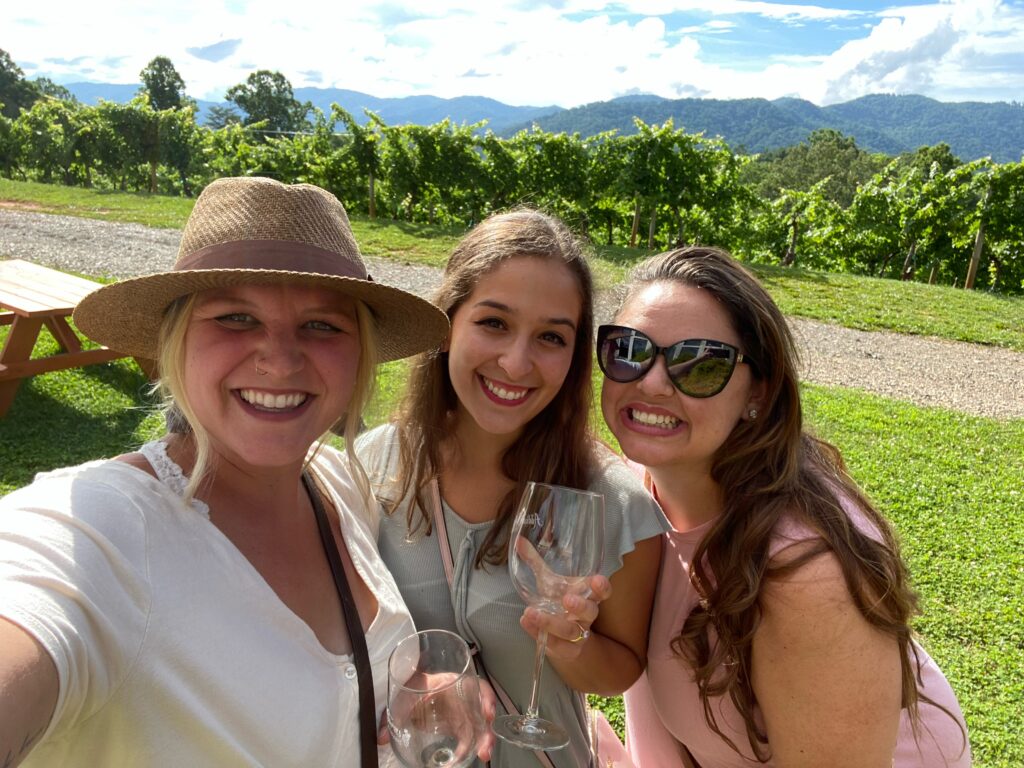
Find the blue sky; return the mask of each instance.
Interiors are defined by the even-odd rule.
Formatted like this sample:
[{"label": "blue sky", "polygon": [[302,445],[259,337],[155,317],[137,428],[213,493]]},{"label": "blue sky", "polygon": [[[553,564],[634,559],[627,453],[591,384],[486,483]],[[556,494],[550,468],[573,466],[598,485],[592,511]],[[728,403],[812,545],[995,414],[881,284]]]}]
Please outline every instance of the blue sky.
[{"label": "blue sky", "polygon": [[1024,0],[913,0],[896,4],[875,1],[767,2],[755,0],[393,0],[387,2],[282,0],[179,0],[152,4],[143,0],[52,0],[38,3],[4,2],[0,8],[0,44],[30,77],[45,76],[62,83],[82,81],[136,83],[141,69],[156,55],[168,56],[183,76],[190,96],[221,101],[224,91],[256,69],[280,70],[294,86],[340,87],[383,97],[484,95],[510,104],[567,107],[633,93],[652,93],[669,98],[696,96],[712,98],[799,97],[824,106],[872,93],[917,93],[945,101],[1024,101]]}]

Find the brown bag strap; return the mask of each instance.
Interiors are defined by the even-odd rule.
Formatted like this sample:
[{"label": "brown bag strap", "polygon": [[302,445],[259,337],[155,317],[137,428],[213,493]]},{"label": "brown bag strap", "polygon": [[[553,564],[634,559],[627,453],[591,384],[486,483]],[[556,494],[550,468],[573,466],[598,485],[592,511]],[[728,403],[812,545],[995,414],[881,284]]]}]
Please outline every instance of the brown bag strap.
[{"label": "brown bag strap", "polygon": [[360,731],[360,768],[378,768],[376,711],[372,670],[364,632],[352,591],[345,574],[339,551],[322,503],[320,495],[309,472],[305,470],[302,475],[303,484],[313,506],[323,547],[328,560],[342,609],[353,653],[357,673]]},{"label": "brown bag strap", "polygon": [[[435,531],[447,580],[451,589],[454,573],[454,564],[446,529],[438,482],[435,477],[431,482],[428,494]],[[487,671],[475,643],[468,643],[478,668],[488,680],[507,713],[514,715],[521,714],[511,698],[503,688]],[[554,768],[552,761],[543,751],[535,750],[534,755],[544,768]]]}]

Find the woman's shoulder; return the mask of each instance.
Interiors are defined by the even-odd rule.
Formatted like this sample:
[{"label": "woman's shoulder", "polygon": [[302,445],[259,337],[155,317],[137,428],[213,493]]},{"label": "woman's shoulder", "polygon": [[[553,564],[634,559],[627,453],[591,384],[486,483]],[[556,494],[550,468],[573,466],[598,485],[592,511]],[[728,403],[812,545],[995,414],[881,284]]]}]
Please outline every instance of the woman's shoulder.
[{"label": "woman's shoulder", "polygon": [[654,504],[653,498],[644,486],[642,475],[638,475],[634,468],[630,466],[625,458],[615,453],[607,446],[597,441],[594,449],[596,462],[595,468],[590,485],[590,490],[607,494],[624,495],[630,498],[639,498]]},{"label": "woman's shoulder", "polygon": [[396,425],[392,423],[386,423],[361,434],[357,439],[355,445],[355,451],[358,458],[372,478],[376,479],[396,462],[399,451],[399,431]]},{"label": "woman's shoulder", "polygon": [[141,494],[151,494],[161,488],[159,481],[146,471],[126,462],[113,459],[101,459],[38,473],[31,483],[14,491],[0,499],[0,503],[6,508],[29,506],[36,508],[63,509],[70,513],[87,505],[92,501],[117,496],[134,498]]},{"label": "woman's shoulder", "polygon": [[645,488],[641,477],[627,464],[625,459],[603,444],[599,443],[595,446],[597,465],[588,489],[604,496],[606,515],[611,523],[617,519],[627,520],[636,540],[642,539],[668,531],[671,527],[657,502]]},{"label": "woman's shoulder", "polygon": [[310,450],[308,457],[309,464],[318,474],[326,476],[333,480],[341,481],[345,486],[352,485],[352,476],[349,466],[347,453],[329,445],[323,445]]},{"label": "woman's shoulder", "polygon": [[349,454],[330,446],[321,446],[310,459],[310,467],[319,480],[325,485],[336,507],[343,528],[348,529],[354,521],[365,527],[371,536],[375,539],[377,526],[376,501],[373,497],[371,488],[367,488],[364,481],[357,477],[358,469],[351,466]]},{"label": "woman's shoulder", "polygon": [[357,450],[374,447],[398,441],[398,429],[397,425],[391,422],[386,422],[364,432],[357,437],[356,442]]},{"label": "woman's shoulder", "polygon": [[124,560],[135,563],[140,572],[145,568],[147,542],[153,521],[165,513],[181,500],[147,472],[121,461],[103,460],[41,473],[32,483],[0,499],[0,541],[15,547],[19,540],[32,542],[31,547],[60,553],[71,547],[78,564],[68,563],[76,568],[99,561],[113,551]]},{"label": "woman's shoulder", "polygon": [[[796,545],[802,545],[793,551],[798,552],[803,547],[812,546],[823,537],[821,533],[806,515],[799,514],[795,511],[789,511],[781,516],[773,531],[769,552],[774,559],[784,552],[788,553]],[[826,479],[826,485],[851,526],[865,536],[879,542],[883,540],[883,535],[875,521],[864,508],[855,493],[838,482]]]}]

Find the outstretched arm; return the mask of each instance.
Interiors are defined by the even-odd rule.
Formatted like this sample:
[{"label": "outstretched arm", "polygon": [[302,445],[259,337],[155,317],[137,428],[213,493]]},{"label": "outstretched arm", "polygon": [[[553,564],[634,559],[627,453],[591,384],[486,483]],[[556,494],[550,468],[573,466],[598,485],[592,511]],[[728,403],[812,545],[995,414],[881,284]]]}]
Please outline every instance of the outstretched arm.
[{"label": "outstretched arm", "polygon": [[37,640],[21,627],[0,617],[0,648],[4,649],[0,657],[0,767],[9,768],[19,765],[35,745],[46,729],[54,712],[58,693],[58,675],[53,661]]},{"label": "outstretched arm", "polygon": [[774,762],[780,768],[800,768],[827,765],[836,768],[891,768],[897,736],[901,705],[901,667],[897,640],[870,625],[855,605],[833,553],[819,555],[785,578],[769,581],[762,590],[763,617],[753,639],[752,684],[763,714]]}]

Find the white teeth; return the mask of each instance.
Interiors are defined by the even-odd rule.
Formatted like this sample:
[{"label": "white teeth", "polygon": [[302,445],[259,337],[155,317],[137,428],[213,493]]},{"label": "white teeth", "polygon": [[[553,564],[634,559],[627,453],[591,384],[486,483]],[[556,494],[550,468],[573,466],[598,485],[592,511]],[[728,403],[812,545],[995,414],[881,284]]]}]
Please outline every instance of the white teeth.
[{"label": "white teeth", "polygon": [[242,389],[239,393],[243,400],[259,408],[267,410],[282,410],[294,408],[302,404],[307,399],[307,395],[303,393],[274,394],[248,389]]},{"label": "white teeth", "polygon": [[645,425],[669,429],[675,428],[682,420],[673,416],[662,414],[655,414],[632,409],[631,414],[633,420]]},{"label": "white teeth", "polygon": [[511,401],[523,398],[527,393],[528,389],[516,390],[508,390],[495,384],[487,378],[483,378],[485,385],[489,391],[501,399]]}]

